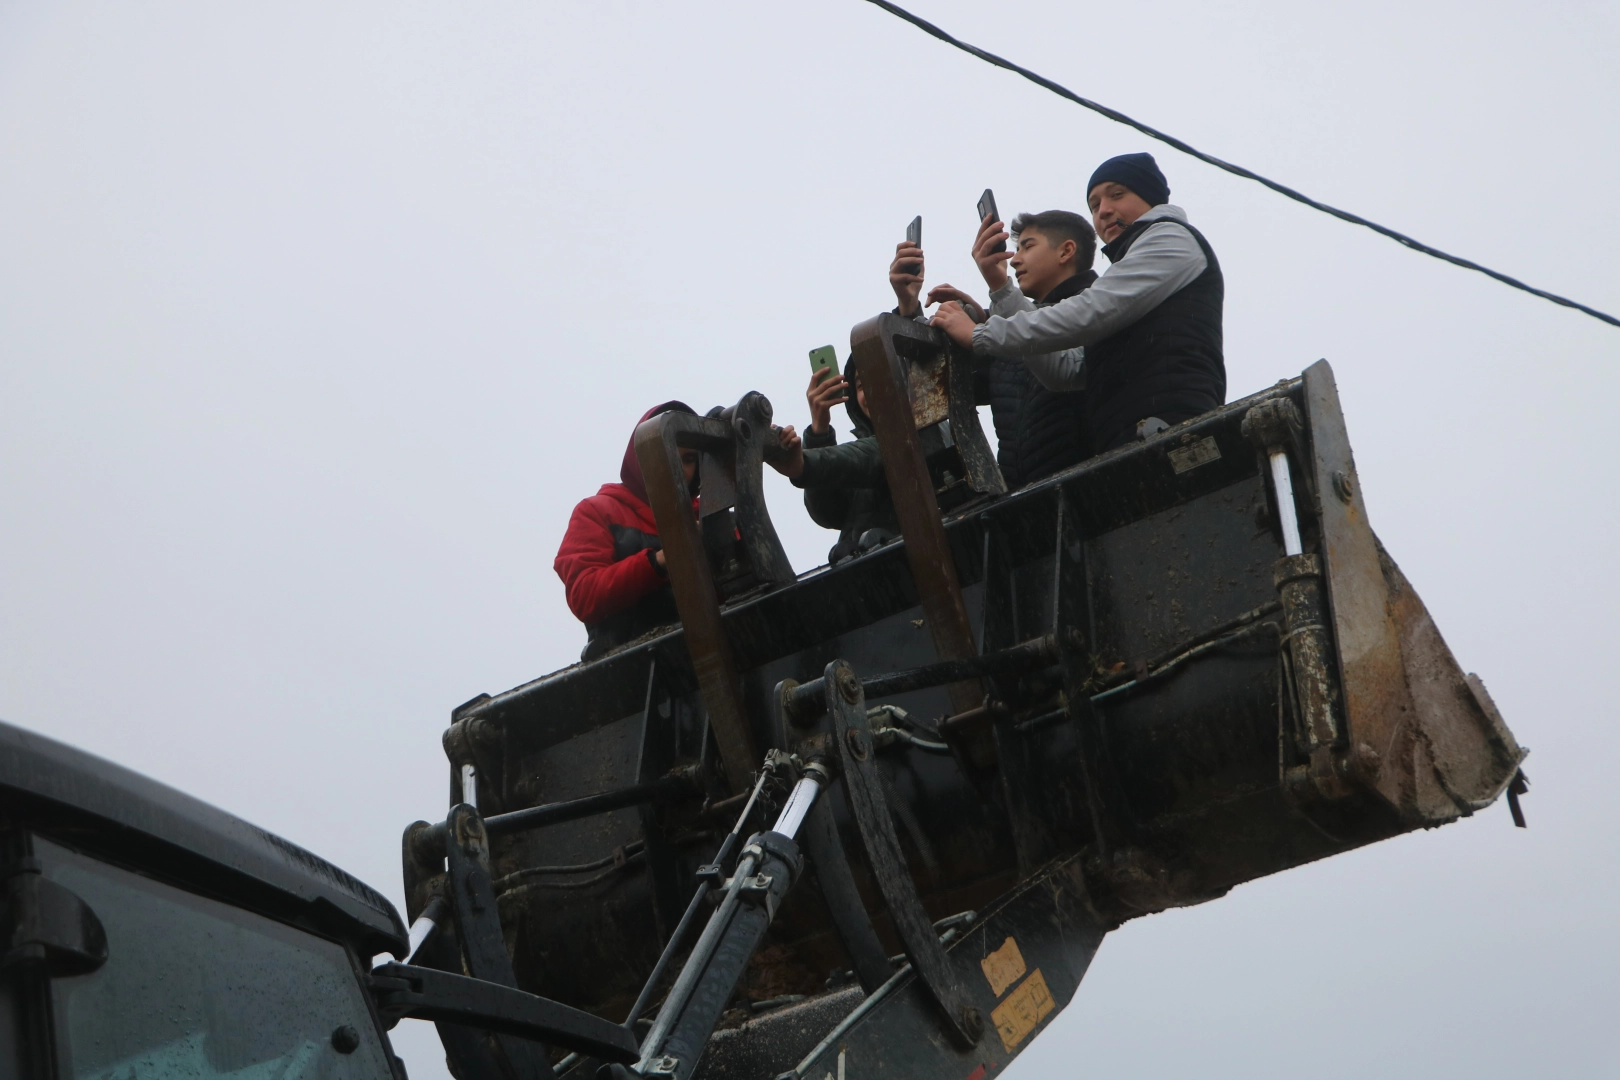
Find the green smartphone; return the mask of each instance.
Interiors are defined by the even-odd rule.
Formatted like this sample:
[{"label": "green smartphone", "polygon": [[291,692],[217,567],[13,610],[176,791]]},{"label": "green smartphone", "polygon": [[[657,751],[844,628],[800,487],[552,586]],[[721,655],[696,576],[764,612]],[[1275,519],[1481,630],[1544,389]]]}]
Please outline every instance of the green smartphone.
[{"label": "green smartphone", "polygon": [[836,374],[838,370],[836,348],[832,345],[826,345],[809,351],[810,364],[818,382],[823,378],[820,373],[824,371]]}]

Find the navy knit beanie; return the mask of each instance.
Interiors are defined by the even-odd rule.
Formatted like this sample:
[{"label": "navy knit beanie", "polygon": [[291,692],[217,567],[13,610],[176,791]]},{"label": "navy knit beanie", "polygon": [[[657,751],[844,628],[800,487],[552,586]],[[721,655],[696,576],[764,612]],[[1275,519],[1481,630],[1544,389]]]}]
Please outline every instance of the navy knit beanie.
[{"label": "navy knit beanie", "polygon": [[1090,193],[1101,183],[1114,182],[1121,184],[1143,199],[1151,207],[1168,202],[1170,191],[1168,183],[1151,154],[1145,152],[1116,156],[1102,163],[1093,173],[1086,189],[1088,202]]}]

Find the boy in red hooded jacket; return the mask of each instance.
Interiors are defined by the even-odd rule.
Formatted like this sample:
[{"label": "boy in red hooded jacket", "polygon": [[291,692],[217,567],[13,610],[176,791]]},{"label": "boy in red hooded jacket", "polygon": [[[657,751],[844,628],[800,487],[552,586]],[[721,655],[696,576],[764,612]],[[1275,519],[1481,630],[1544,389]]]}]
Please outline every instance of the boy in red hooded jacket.
[{"label": "boy in red hooded jacket", "polygon": [[[664,558],[632,436],[621,466],[621,483],[603,485],[597,494],[576,504],[553,566],[565,585],[568,608],[586,625],[588,640],[581,659],[591,660],[658,627],[680,622],[667,577]],[[682,450],[682,460],[689,491],[696,494],[697,450]],[[673,400],[648,410],[637,424],[667,411],[694,412],[686,404]]]}]

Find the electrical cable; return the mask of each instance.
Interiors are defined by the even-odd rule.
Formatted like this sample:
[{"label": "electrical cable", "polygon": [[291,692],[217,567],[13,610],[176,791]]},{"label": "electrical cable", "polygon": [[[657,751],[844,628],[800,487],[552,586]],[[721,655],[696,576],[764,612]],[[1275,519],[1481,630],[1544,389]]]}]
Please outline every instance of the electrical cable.
[{"label": "electrical cable", "polygon": [[639,863],[642,852],[627,856],[624,864],[613,866],[589,878],[558,880],[537,880],[521,871],[497,880],[498,897],[503,897],[524,890],[544,888],[548,889],[567,890],[588,888],[618,875],[625,867]]},{"label": "electrical cable", "polygon": [[1099,103],[1091,101],[1030,70],[954,37],[939,27],[886,0],[866,0],[946,43],[993,65],[1015,73],[1060,96],[1224,171],[1256,182],[1295,201],[1344,221],[1370,229],[1413,250],[1460,267],[1478,272],[1502,283],[1556,304],[1577,310],[1612,326],[1620,327],[1620,319],[1571,299],[1539,289],[1510,276],[1471,261],[1442,251],[1397,231],[1354,214],[1320,202],[1300,192],[1247,169],[1198,150],[1185,142]]},{"label": "electrical cable", "polygon": [[620,850],[591,862],[571,865],[553,865],[529,867],[497,879],[492,883],[497,892],[508,891],[525,883],[536,877],[575,874],[612,867],[608,872],[589,879],[546,883],[537,883],[551,888],[580,888],[605,879],[642,855],[644,845],[642,841],[632,841]]}]

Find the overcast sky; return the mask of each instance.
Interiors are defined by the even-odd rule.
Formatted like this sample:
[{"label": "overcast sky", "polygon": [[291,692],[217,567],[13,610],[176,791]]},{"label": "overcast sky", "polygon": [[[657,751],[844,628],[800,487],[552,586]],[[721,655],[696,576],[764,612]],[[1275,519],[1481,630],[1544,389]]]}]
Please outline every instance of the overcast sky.
[{"label": "overcast sky", "polygon": [[[1620,331],[1423,257],[1195,162],[934,41],[860,0],[798,4],[77,3],[6,0],[0,22],[0,716],[128,764],[287,836],[399,898],[398,834],[409,821],[443,815],[447,768],[438,740],[453,705],[567,665],[584,642],[550,565],[572,504],[615,476],[633,421],[647,405],[678,396],[702,410],[757,388],[801,426],[807,352],[893,302],[883,271],[907,221],[922,213],[931,278],[984,291],[967,254],[979,191],[992,185],[1003,212],[1082,207],[1085,177],[1105,156],[1150,149],[1224,265],[1229,393],[1241,397],[1326,356],[1334,365],[1373,526],[1422,595],[1465,669],[1480,672],[1530,757],[1529,831],[1512,829],[1505,808],[1243,886],[1217,902],[1134,921],[1107,939],[1080,993],[1008,1077],[1495,1077],[1620,1075],[1615,1037],[1620,731],[1613,703]],[[1619,7],[1610,3],[1151,3],[1112,5],[916,0],[919,13],[1090,96],[1325,200],[1600,308],[1620,313]],[[808,523],[786,483],[771,483],[774,517],[799,570],[819,564],[834,536]],[[416,1080],[445,1076],[432,1028],[407,1022],[396,1038]]]}]

